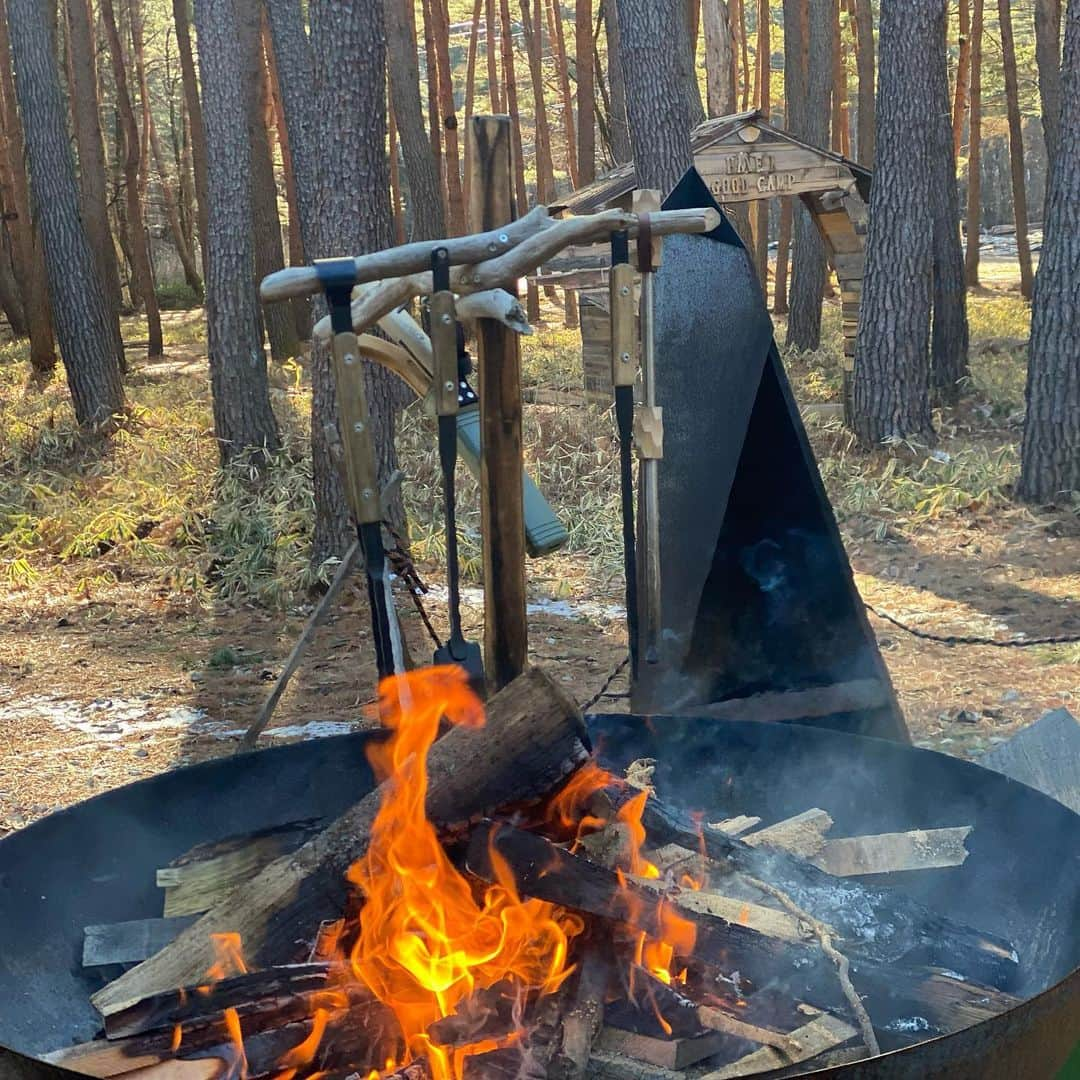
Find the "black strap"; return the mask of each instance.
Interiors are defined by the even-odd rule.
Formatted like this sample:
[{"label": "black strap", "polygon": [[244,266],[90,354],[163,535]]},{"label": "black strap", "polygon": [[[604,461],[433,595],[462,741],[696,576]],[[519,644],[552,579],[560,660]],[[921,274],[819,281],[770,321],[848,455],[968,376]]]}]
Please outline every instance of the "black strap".
[{"label": "black strap", "polygon": [[356,274],[355,261],[348,257],[316,260],[313,264],[326,295],[334,334],[352,332],[351,299],[352,290],[356,284]]}]

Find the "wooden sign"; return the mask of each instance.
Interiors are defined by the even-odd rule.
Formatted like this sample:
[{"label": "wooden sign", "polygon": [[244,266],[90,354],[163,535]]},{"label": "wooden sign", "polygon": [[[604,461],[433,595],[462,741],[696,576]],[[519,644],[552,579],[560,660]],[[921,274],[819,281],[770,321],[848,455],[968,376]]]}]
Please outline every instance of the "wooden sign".
[{"label": "wooden sign", "polygon": [[842,165],[812,150],[790,143],[778,141],[757,143],[752,146],[718,144],[699,151],[695,156],[695,165],[715,199],[722,203],[751,201],[778,195],[792,195],[835,189],[851,182],[851,175]]}]

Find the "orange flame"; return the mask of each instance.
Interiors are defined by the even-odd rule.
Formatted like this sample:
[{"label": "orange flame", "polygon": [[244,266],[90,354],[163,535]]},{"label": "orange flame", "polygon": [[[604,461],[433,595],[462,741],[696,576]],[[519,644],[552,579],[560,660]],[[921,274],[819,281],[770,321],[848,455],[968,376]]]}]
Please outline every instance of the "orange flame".
[{"label": "orange flame", "polygon": [[437,1045],[426,1033],[432,1023],[451,1014],[473,993],[507,979],[522,992],[552,993],[568,975],[568,941],[583,928],[580,919],[544,902],[520,899],[508,869],[500,868],[497,881],[479,898],[448,858],[425,811],[428,780],[427,754],[444,717],[454,724],[478,728],[483,722],[483,710],[460,667],[450,666],[417,670],[380,685],[380,714],[394,734],[374,748],[370,756],[377,775],[389,781],[372,829],[367,855],[351,867],[348,879],[362,891],[365,902],[359,917],[359,931],[349,959],[353,974],[396,1014],[408,1059],[426,1056],[433,1080],[461,1080],[465,1058],[497,1046],[489,1040],[460,1049]]}]

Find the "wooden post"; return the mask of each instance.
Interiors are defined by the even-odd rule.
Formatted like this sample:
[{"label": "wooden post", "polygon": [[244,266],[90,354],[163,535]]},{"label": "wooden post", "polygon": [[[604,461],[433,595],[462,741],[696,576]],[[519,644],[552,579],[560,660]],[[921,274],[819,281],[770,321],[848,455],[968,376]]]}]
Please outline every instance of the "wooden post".
[{"label": "wooden post", "polygon": [[[501,323],[483,318],[477,321],[481,441],[481,501],[483,566],[485,594],[484,663],[492,689],[500,689],[524,670],[528,650],[526,621],[524,508],[521,478],[523,463],[521,374],[518,336]],[[510,222],[515,215],[512,190],[512,122],[510,116],[473,116],[468,134],[472,145],[470,199],[471,228],[476,231],[492,230]]]}]

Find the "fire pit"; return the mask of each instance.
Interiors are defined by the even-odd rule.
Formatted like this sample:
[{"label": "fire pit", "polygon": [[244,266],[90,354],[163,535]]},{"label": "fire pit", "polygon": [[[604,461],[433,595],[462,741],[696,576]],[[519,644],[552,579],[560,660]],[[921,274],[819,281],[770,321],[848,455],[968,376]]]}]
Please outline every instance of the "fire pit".
[{"label": "fire pit", "polygon": [[[836,1055],[823,1076],[1051,1077],[1080,1035],[1080,821],[1070,811],[1032,790],[959,760],[890,743],[806,728],[666,717],[591,716],[586,723],[600,763],[620,778],[633,763],[653,758],[655,798],[619,785],[602,789],[618,822],[648,830],[648,854],[695,842],[689,811],[701,811],[707,824],[746,814],[761,818],[757,830],[814,808],[830,817],[837,837],[971,826],[962,865],[863,878],[841,878],[850,912],[831,912],[855,983],[873,1017],[883,1056],[845,1063]],[[360,734],[285,747],[181,770],[127,787],[55,815],[0,842],[0,1043],[0,1076],[45,1077],[71,1074],[37,1058],[94,1038],[102,1023],[89,998],[122,970],[82,968],[84,927],[161,915],[161,899],[154,873],[197,845],[305,819],[333,820],[374,786],[366,752],[383,736]],[[670,961],[685,947],[650,915],[648,875],[632,853],[623,878],[644,908],[603,893],[603,911],[583,881],[605,890],[611,879],[602,850],[553,845],[554,835],[521,816],[462,832],[447,843],[450,863],[498,884],[512,871],[505,907],[533,905],[520,950],[541,949],[520,961],[554,982],[573,981],[552,960],[562,934],[584,982],[597,935],[640,926],[645,947],[673,938],[666,957],[639,953],[641,977],[651,989],[635,1008],[608,992],[613,1030],[630,1034],[616,1048],[601,1034],[588,1075],[619,1076],[637,1059],[641,1077],[665,1076],[680,1064],[649,1064],[657,1045],[681,1037],[681,1001],[690,1000],[695,1014],[683,1041],[702,1038],[704,1026],[734,1065],[760,1049],[736,1041],[730,1019],[794,1035],[830,1015],[855,1045],[858,1026],[806,926],[777,953],[744,948],[761,913],[749,903],[728,922],[742,971],[724,971],[731,984],[714,992],[703,1015],[695,974]],[[912,1009],[911,970],[923,963],[927,980],[957,988],[967,963],[981,964],[980,974],[1011,1008],[963,1030],[936,1038],[935,1017]],[[782,893],[809,907],[824,872],[806,870],[801,856],[766,851],[705,825],[707,853],[756,860]],[[940,918],[937,937],[908,937],[882,922],[875,942],[853,930],[855,903],[869,897],[878,916],[887,903],[898,927],[931,911]],[[789,1001],[796,988],[815,991],[814,1006],[789,1024],[763,1006],[772,997]],[[276,971],[276,988],[318,990],[325,971],[316,964]],[[719,963],[712,924],[671,900],[669,910],[695,924],[698,951]],[[145,1030],[147,1010],[177,1005],[160,998],[114,1014],[113,1029]],[[219,1059],[206,1059],[175,1076],[228,1076]],[[722,1052],[684,1075],[726,1075]],[[241,994],[245,984],[226,978],[208,994]],[[378,951],[364,953],[372,984]],[[599,813],[592,791],[577,808]],[[513,1075],[494,1059],[487,1076]],[[793,1064],[784,1075],[796,1075],[816,1066]],[[609,960],[627,945],[616,942],[605,949]],[[379,932],[390,913],[361,932]],[[791,961],[780,977],[776,955]],[[267,993],[263,975],[249,977]],[[773,918],[791,914],[772,904]],[[663,968],[671,983],[652,977]],[[1005,954],[1014,944],[1019,964]]]}]

